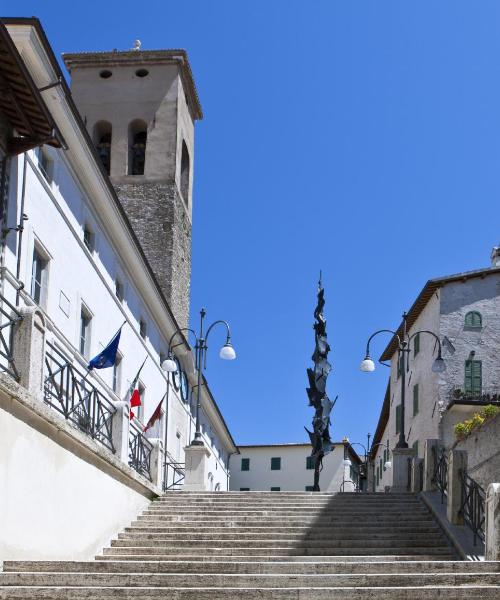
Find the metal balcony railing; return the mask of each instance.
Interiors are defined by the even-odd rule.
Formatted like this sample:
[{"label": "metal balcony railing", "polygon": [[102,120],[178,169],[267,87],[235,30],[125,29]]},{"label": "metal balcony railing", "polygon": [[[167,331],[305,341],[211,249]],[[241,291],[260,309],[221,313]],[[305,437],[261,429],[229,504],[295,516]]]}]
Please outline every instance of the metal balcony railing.
[{"label": "metal balcony railing", "polygon": [[152,481],[151,470],[151,457],[153,446],[140,429],[134,422],[131,421],[129,433],[129,465],[140,474]]},{"label": "metal balcony railing", "polygon": [[437,447],[433,447],[435,469],[433,479],[438,489],[441,493],[441,503],[444,504],[444,497],[447,496],[448,480],[448,462],[444,448],[441,448],[438,453]]},{"label": "metal balcony railing", "polygon": [[454,387],[450,393],[450,399],[457,401],[464,400],[468,401],[487,402],[500,402],[500,391],[498,388],[486,387],[481,387],[481,389],[469,390],[465,390],[464,388]]},{"label": "metal balcony railing", "polygon": [[164,467],[163,474],[163,491],[180,490],[185,478],[185,463],[169,462],[165,462],[163,466]]},{"label": "metal balcony railing", "polygon": [[44,382],[44,401],[77,428],[115,453],[115,449],[112,439],[113,416],[117,410],[113,404],[94,386],[86,380],[86,375],[69,362],[67,358],[51,343],[46,343],[45,361],[46,375]]},{"label": "metal balcony railing", "polygon": [[13,357],[13,325],[23,318],[17,308],[7,300],[4,296],[0,295],[0,370],[5,372],[12,376],[18,382],[20,378]]}]

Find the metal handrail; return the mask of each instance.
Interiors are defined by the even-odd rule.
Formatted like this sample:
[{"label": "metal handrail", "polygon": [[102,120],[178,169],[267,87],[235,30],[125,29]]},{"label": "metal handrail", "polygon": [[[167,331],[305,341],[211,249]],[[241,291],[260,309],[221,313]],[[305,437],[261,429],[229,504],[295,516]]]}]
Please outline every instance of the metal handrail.
[{"label": "metal handrail", "polygon": [[[164,469],[163,474],[163,491],[177,490],[181,489],[182,484],[185,478],[185,463],[180,463],[171,461],[169,462],[165,462],[163,466]],[[170,478],[171,482],[169,483]]]},{"label": "metal handrail", "polygon": [[[17,308],[2,295],[0,295],[0,360],[0,370],[5,372],[12,376],[17,382],[21,378],[14,362],[13,353],[13,325],[24,318]],[[7,306],[9,310],[4,307]]]},{"label": "metal handrail", "polygon": [[129,438],[129,466],[148,479],[152,482],[151,467],[151,457],[153,446],[137,425],[133,422],[130,423]]},{"label": "metal handrail", "polygon": [[445,452],[444,448],[441,448],[440,452],[438,457],[436,447],[433,447],[432,449],[434,456],[435,464],[435,468],[433,477],[433,481],[441,493],[441,503],[444,504],[444,497],[447,496],[448,480],[448,463]]},{"label": "metal handrail", "polygon": [[46,376],[44,382],[44,402],[59,413],[76,427],[103,445],[114,453],[116,452],[112,438],[113,416],[116,412],[116,407],[93,385],[86,379],[86,375],[76,367],[51,343],[47,342],[45,357]]},{"label": "metal handrail", "polygon": [[484,489],[473,479],[467,474],[465,470],[460,470],[459,473],[461,484],[461,492],[462,504],[459,513],[463,518],[464,522],[469,526],[473,533],[473,541],[475,547],[477,544],[477,538],[480,538],[484,543],[485,537],[485,506],[486,494]]},{"label": "metal handrail", "polygon": [[450,390],[450,399],[457,401],[462,400],[484,402],[500,402],[500,389],[497,387],[482,387],[478,390],[466,390],[460,387],[455,387]]}]

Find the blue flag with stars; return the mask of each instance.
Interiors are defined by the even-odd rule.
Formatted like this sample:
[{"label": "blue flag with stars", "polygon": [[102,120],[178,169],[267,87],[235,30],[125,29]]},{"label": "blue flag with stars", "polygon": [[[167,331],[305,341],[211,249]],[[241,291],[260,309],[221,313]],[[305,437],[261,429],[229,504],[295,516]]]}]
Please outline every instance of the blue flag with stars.
[{"label": "blue flag with stars", "polygon": [[101,369],[110,367],[114,365],[116,361],[117,352],[121,335],[122,325],[116,334],[104,349],[100,353],[90,360],[87,368],[89,371],[93,369]]}]

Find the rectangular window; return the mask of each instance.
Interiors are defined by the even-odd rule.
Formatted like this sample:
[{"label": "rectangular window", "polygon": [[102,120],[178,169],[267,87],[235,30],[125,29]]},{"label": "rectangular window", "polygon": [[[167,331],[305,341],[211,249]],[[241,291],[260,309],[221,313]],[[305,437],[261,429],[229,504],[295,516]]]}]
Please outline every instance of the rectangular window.
[{"label": "rectangular window", "polygon": [[121,384],[122,359],[122,356],[117,352],[115,364],[114,363],[113,368],[112,387],[114,392],[118,395],[120,394]]},{"label": "rectangular window", "polygon": [[117,298],[120,302],[123,302],[124,298],[124,287],[122,282],[117,278],[116,280],[115,278],[115,294]]},{"label": "rectangular window", "polygon": [[50,183],[53,181],[53,161],[47,150],[43,148],[40,148],[38,156],[38,164],[39,168],[47,182]]},{"label": "rectangular window", "polygon": [[87,358],[89,357],[91,340],[91,325],[92,317],[89,311],[82,305],[81,309],[80,322],[80,343],[79,348],[80,352],[83,356]]},{"label": "rectangular window", "polygon": [[379,473],[379,470],[377,466],[376,475],[376,484],[378,487],[380,479]]},{"label": "rectangular window", "polygon": [[413,416],[417,415],[419,411],[419,386],[420,385],[416,384],[413,387]]},{"label": "rectangular window", "polygon": [[307,485],[309,486],[305,486],[305,491],[308,492],[313,492],[313,486]]},{"label": "rectangular window", "polygon": [[279,457],[275,457],[271,458],[271,470],[281,470],[281,458]]},{"label": "rectangular window", "polygon": [[480,395],[482,390],[482,362],[477,360],[467,360],[465,364],[465,389],[466,393],[473,395]]},{"label": "rectangular window", "polygon": [[270,490],[272,492],[278,492],[282,489],[279,487],[271,487]]},{"label": "rectangular window", "polygon": [[243,492],[250,491],[250,488],[243,487],[242,489],[241,487],[239,491]]},{"label": "rectangular window", "polygon": [[31,296],[36,303],[40,305],[45,304],[47,283],[48,265],[48,261],[42,254],[39,249],[35,246],[33,256],[31,286]]},{"label": "rectangular window", "polygon": [[315,458],[311,456],[307,456],[309,457],[306,457],[306,469],[310,470],[315,468]]},{"label": "rectangular window", "polygon": [[88,224],[85,224],[83,234],[83,238],[84,244],[91,254],[94,251],[95,247],[95,237],[94,233]]},{"label": "rectangular window", "polygon": [[144,339],[146,339],[147,331],[147,326],[146,321],[142,318],[141,317],[139,324],[139,328],[140,336]]},{"label": "rectangular window", "polygon": [[241,461],[241,471],[249,471],[250,469],[250,459],[248,458],[242,458]]},{"label": "rectangular window", "polygon": [[399,434],[401,430],[401,418],[402,416],[401,405],[397,405],[396,407],[395,416],[395,434]]},{"label": "rectangular window", "polygon": [[413,443],[412,448],[415,452],[415,456],[418,457],[419,449],[419,444],[418,440],[417,440]]},{"label": "rectangular window", "polygon": [[382,474],[384,470],[382,458],[380,458],[379,465],[379,471],[381,475],[382,478]]},{"label": "rectangular window", "polygon": [[403,355],[399,355],[397,361],[397,378],[399,379],[402,373],[403,361]]},{"label": "rectangular window", "polygon": [[386,467],[385,464],[387,461],[387,449],[384,449],[383,456],[383,470],[386,471]]},{"label": "rectangular window", "polygon": [[420,350],[420,333],[417,333],[414,338],[414,357],[415,355],[416,357]]}]

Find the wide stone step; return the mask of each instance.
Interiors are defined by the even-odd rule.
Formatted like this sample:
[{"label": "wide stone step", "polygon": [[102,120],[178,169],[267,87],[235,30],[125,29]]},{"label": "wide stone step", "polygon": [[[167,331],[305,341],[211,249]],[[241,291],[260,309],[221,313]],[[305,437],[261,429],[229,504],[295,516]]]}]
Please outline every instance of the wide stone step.
[{"label": "wide stone step", "polygon": [[[204,515],[208,518],[220,516],[224,518],[241,516],[245,515],[255,518],[270,516],[283,518],[299,518],[303,517],[310,518],[322,518],[341,515],[347,518],[370,518],[373,516],[382,514],[381,512],[373,509],[362,511],[353,509],[340,511],[336,510],[326,510],[319,513],[313,513],[301,510],[303,509],[281,511],[272,509],[266,510],[216,510],[208,509],[203,511],[193,510],[187,508],[181,511],[166,508],[164,509],[157,509],[151,508],[142,513],[145,515],[174,515],[180,517],[186,517],[190,518]],[[409,511],[389,511],[385,514],[395,519],[399,517],[402,518],[410,514],[424,516],[429,514],[428,510],[422,508]]]},{"label": "wide stone step", "polygon": [[118,562],[124,561],[138,564],[145,561],[162,563],[167,562],[189,562],[194,564],[203,565],[207,562],[223,562],[227,564],[243,562],[247,563],[258,562],[306,563],[321,564],[335,562],[352,562],[357,563],[372,562],[418,562],[422,561],[431,562],[445,562],[456,561],[457,556],[450,551],[430,554],[423,552],[416,554],[401,553],[393,555],[382,553],[366,555],[353,554],[349,555],[344,551],[342,555],[334,554],[330,555],[278,554],[268,552],[263,554],[231,554],[223,553],[219,550],[215,555],[203,554],[151,554],[142,554],[138,553],[130,554],[123,552],[107,554],[105,550],[103,555],[96,556],[96,562],[105,562],[109,561]]},{"label": "wide stone step", "polygon": [[[247,516],[221,516],[208,518],[203,515],[193,517],[189,517],[176,515],[149,515],[139,515],[136,522],[146,522],[169,523],[188,526],[192,526],[193,522],[208,525],[212,525],[220,527],[226,524],[238,524],[243,525],[252,524],[262,526],[269,525],[278,526],[284,523],[290,524],[307,525],[343,524],[346,520],[339,514],[331,517],[321,518],[306,516],[299,518],[293,517],[289,517],[285,520],[274,515],[264,516],[258,518]],[[401,519],[396,522],[415,523],[427,523],[430,521],[434,522],[428,514],[422,515],[407,514]],[[379,523],[392,525],[394,522],[394,517],[390,515],[374,515],[365,521],[372,524]]]},{"label": "wide stone step", "polygon": [[128,587],[114,587],[101,588],[83,587],[79,588],[69,587],[0,587],[0,600],[98,600],[139,598],[143,600],[161,599],[166,600],[235,600],[235,598],[247,600],[372,600],[379,598],[386,600],[455,600],[470,600],[475,597],[484,600],[497,600],[500,596],[500,586],[480,586],[450,587],[435,586],[423,587],[345,587],[329,588],[297,587],[285,589],[275,588],[262,589],[254,588],[176,588]]},{"label": "wide stone step", "polygon": [[427,532],[431,533],[440,532],[439,526],[431,521],[424,523],[417,522],[412,525],[402,524],[387,526],[383,524],[375,525],[369,525],[345,526],[345,524],[311,525],[298,525],[282,527],[278,526],[266,526],[242,525],[236,526],[229,523],[216,526],[198,526],[173,524],[167,525],[163,524],[143,522],[135,523],[123,530],[127,533],[153,533],[164,534],[171,533],[179,536],[198,533],[202,534],[225,535],[249,535],[282,533],[283,534],[297,534],[311,536],[318,535],[329,535],[348,532],[371,534],[389,529],[394,532],[405,533],[418,532],[422,533]]},{"label": "wide stone step", "polygon": [[1,578],[1,586],[62,586],[87,587],[142,587],[185,588],[266,588],[311,587],[315,588],[362,587],[461,586],[481,585],[500,586],[500,573],[453,573],[361,574],[309,574],[305,575],[271,574],[206,574],[122,573],[4,573]]},{"label": "wide stone step", "polygon": [[500,573],[500,562],[474,561],[386,561],[383,556],[379,561],[373,561],[371,556],[369,561],[314,561],[304,562],[291,560],[276,562],[272,561],[236,562],[215,560],[209,561],[129,561],[125,560],[69,561],[4,561],[4,572],[116,573],[186,573],[207,574],[211,573],[252,574],[288,574],[292,575],[321,574],[346,574],[433,573]]},{"label": "wide stone step", "polygon": [[427,545],[394,544],[390,541],[386,544],[382,543],[372,544],[368,542],[355,546],[351,544],[347,545],[315,546],[288,547],[281,545],[272,546],[264,545],[253,547],[245,547],[230,545],[223,547],[219,545],[209,546],[195,545],[183,548],[177,545],[170,547],[166,546],[114,545],[112,547],[103,549],[103,555],[110,556],[122,555],[137,556],[169,556],[203,555],[210,556],[233,555],[242,556],[261,555],[274,555],[331,556],[358,555],[362,553],[366,555],[425,555],[454,557],[451,549],[445,546],[431,547]]}]

